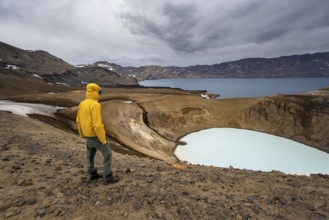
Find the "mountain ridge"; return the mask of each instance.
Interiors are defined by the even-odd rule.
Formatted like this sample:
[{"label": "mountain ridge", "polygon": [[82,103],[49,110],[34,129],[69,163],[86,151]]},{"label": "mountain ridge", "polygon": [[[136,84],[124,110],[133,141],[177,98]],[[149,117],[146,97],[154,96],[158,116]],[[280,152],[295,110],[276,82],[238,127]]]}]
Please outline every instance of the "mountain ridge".
[{"label": "mountain ridge", "polygon": [[263,78],[286,77],[329,77],[329,52],[322,52],[320,53],[285,56],[273,58],[246,58],[234,61],[225,62],[211,65],[197,65],[185,67],[169,66],[164,67],[160,66],[124,67],[120,67],[120,71],[136,75],[139,81],[150,79],[173,78]]}]

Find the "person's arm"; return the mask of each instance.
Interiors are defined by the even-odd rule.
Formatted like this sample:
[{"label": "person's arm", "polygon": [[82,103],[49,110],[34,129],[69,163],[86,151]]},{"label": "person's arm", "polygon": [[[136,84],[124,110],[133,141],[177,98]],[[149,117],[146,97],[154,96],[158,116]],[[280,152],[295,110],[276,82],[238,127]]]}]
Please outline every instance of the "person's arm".
[{"label": "person's arm", "polygon": [[77,114],[76,121],[78,130],[79,136],[84,138],[84,137],[81,127],[79,116],[79,109]]},{"label": "person's arm", "polygon": [[91,112],[93,127],[95,132],[97,136],[97,137],[102,144],[106,144],[107,142],[106,134],[105,132],[104,125],[102,120],[101,111],[101,106],[99,103],[96,105],[92,106]]}]

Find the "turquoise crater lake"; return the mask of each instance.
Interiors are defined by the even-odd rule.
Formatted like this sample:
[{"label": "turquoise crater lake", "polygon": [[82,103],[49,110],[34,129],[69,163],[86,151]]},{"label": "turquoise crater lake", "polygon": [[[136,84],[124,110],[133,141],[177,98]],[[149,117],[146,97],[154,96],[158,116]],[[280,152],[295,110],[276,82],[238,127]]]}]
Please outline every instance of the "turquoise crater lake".
[{"label": "turquoise crater lake", "polygon": [[297,142],[284,138],[264,133],[244,129],[222,128],[212,128],[190,134],[180,139],[188,144],[186,145],[180,145],[176,148],[175,155],[182,161],[187,161],[193,164],[209,165],[221,167],[226,167],[233,166],[234,168],[255,170],[268,171],[277,170],[288,174],[307,175],[314,173],[329,174],[329,154],[327,153]]}]

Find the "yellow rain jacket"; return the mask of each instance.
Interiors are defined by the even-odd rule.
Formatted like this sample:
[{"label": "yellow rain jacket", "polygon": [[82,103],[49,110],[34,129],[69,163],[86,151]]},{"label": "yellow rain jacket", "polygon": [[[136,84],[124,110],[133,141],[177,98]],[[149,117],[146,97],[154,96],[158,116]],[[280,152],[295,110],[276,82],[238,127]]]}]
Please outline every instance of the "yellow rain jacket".
[{"label": "yellow rain jacket", "polygon": [[105,132],[101,114],[101,106],[98,102],[99,96],[99,92],[101,89],[97,84],[91,83],[86,86],[86,99],[79,104],[77,116],[76,120],[80,137],[86,138],[87,137],[97,137],[102,144],[107,144],[106,134]]}]

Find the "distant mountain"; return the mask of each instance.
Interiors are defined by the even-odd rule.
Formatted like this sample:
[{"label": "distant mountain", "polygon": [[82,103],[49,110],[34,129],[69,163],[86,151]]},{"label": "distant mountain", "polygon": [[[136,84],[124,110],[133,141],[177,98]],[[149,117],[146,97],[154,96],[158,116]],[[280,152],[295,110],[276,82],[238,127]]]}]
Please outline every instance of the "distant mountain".
[{"label": "distant mountain", "polygon": [[115,70],[126,76],[133,75],[139,80],[169,78],[263,78],[286,77],[329,77],[329,52],[325,52],[323,53],[308,54],[300,55],[286,56],[275,58],[251,58],[211,65],[200,65],[184,67],[169,66],[165,67],[157,66],[128,67],[124,67],[114,64],[108,64]]},{"label": "distant mountain", "polygon": [[138,85],[137,79],[128,75],[124,75],[114,69],[105,62],[101,61],[93,64],[87,65],[81,65],[75,66],[75,68],[64,71],[62,74],[57,74],[47,75],[47,79],[51,81],[58,81],[66,83],[72,85],[87,84],[85,83],[93,82],[98,84],[102,86],[118,86],[123,85],[127,86]]}]

